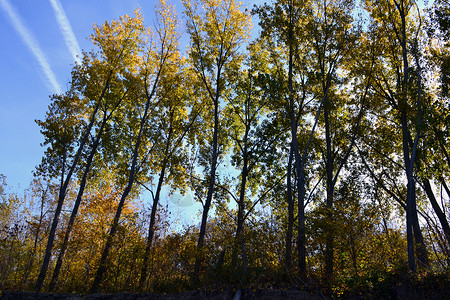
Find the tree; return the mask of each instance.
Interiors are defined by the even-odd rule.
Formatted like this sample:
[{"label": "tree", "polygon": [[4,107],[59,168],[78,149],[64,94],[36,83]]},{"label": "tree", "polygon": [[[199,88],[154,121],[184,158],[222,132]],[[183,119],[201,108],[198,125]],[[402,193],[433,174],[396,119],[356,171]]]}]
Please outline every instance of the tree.
[{"label": "tree", "polygon": [[[303,31],[308,19],[305,8],[309,5],[309,1],[276,1],[273,7],[266,5],[259,7],[256,11],[259,15],[261,20],[260,24],[264,30],[262,36],[275,40],[271,47],[277,57],[277,72],[288,78],[281,78],[280,92],[281,94],[279,106],[288,116],[291,136],[289,161],[287,167],[288,226],[286,240],[286,266],[289,270],[291,266],[291,249],[292,231],[294,219],[294,200],[292,190],[291,175],[292,159],[295,163],[298,205],[298,221],[299,225],[298,240],[298,265],[303,278],[306,270],[305,225],[304,210],[305,206],[304,199],[305,182],[304,177],[304,162],[301,158],[298,138],[300,123],[306,113],[307,99],[310,95],[306,84],[310,82],[307,76],[308,68],[306,63],[310,55],[307,44]],[[279,54],[275,43],[283,46]],[[307,145],[304,150],[304,158],[308,152]],[[289,69],[285,75],[284,68]],[[311,135],[315,132],[313,128]]]},{"label": "tree", "polygon": [[[174,24],[169,23],[167,17],[168,10],[165,10],[156,12],[161,14],[162,18],[161,24],[156,29],[156,35],[154,43],[149,44],[138,52],[141,56],[142,64],[142,68],[136,68],[131,81],[133,87],[138,89],[133,91],[132,95],[136,97],[134,100],[143,106],[135,109],[139,112],[142,108],[142,113],[139,119],[138,128],[129,164],[128,177],[125,188],[121,196],[114,218],[112,222],[107,240],[103,250],[99,266],[97,270],[95,278],[91,288],[92,293],[97,292],[106,269],[106,261],[114,239],[118,229],[118,223],[127,197],[131,191],[136,178],[146,159],[146,155],[142,156],[142,143],[145,137],[144,134],[148,125],[148,121],[151,115],[159,103],[160,99],[156,101],[158,94],[158,88],[160,84],[160,80],[164,80],[166,72],[170,72],[174,69],[170,66],[177,63],[178,54],[177,45],[178,47],[177,33]],[[134,21],[134,26],[138,26],[140,32],[144,32],[142,26],[142,17],[138,16]],[[150,29],[147,29],[146,34],[152,38]],[[165,2],[161,1],[161,6],[164,7]],[[152,143],[157,143],[154,139]]]},{"label": "tree", "polygon": [[[133,41],[133,28],[127,28],[115,41],[112,34],[117,26],[117,21],[111,25],[106,22],[104,27],[95,27],[96,34],[90,37],[95,45],[101,49],[102,60],[97,59],[94,55],[90,56],[86,54],[81,64],[75,66],[72,75],[72,87],[66,96],[54,96],[56,101],[52,105],[45,121],[36,121],[43,128],[42,132],[46,137],[45,144],[52,144],[43,160],[43,166],[49,166],[48,160],[56,150],[56,157],[61,157],[62,162],[61,173],[61,183],[59,199],[55,213],[40,274],[36,282],[36,291],[41,291],[50,260],[56,229],[68,186],[96,121],[99,109],[109,101],[104,99],[111,89],[111,83],[121,70],[125,69],[124,63],[129,62],[133,55],[133,46],[138,41]],[[72,160],[66,176],[65,171],[67,157],[71,152],[71,148],[77,142],[78,148]],[[53,118],[67,118],[62,133],[54,128]],[[84,121],[88,124],[84,128],[80,128],[79,116],[90,112],[90,118]],[[73,129],[79,136],[74,136]],[[71,112],[75,107],[78,111]],[[75,116],[74,112],[80,114]]]},{"label": "tree", "polygon": [[[347,62],[350,57],[358,52],[359,29],[353,18],[352,13],[354,1],[317,1],[312,4],[311,11],[318,15],[307,24],[311,35],[315,61],[314,68],[317,75],[315,92],[319,95],[323,102],[324,147],[322,151],[326,186],[326,197],[327,219],[332,220],[333,216],[334,196],[336,184],[342,170],[345,165],[354,145],[362,114],[369,81],[365,81],[359,95],[349,96],[343,87],[347,80],[342,74],[351,75]],[[334,240],[333,230],[329,229],[326,234],[325,265],[326,277],[331,279],[333,275]],[[355,106],[361,108],[355,112],[355,117],[350,118],[348,123],[345,114],[340,114],[340,109],[345,106],[350,107]],[[339,136],[347,130],[353,133],[349,136]],[[346,45],[354,45],[351,50]],[[338,124],[346,124],[340,128]],[[338,121],[340,117],[345,122]],[[347,144],[343,143],[347,139]]]},{"label": "tree", "polygon": [[[144,256],[140,277],[140,289],[143,289],[147,278],[148,262],[156,229],[156,223],[157,211],[161,195],[161,191],[164,185],[170,185],[171,190],[179,189],[184,192],[186,185],[187,174],[183,165],[188,164],[187,148],[184,144],[187,136],[198,115],[197,109],[189,106],[191,94],[189,87],[191,77],[187,70],[183,72],[183,61],[178,57],[174,56],[170,67],[173,68],[170,72],[166,72],[164,79],[161,83],[160,92],[161,101],[160,112],[155,120],[155,126],[158,126],[160,139],[154,150],[156,154],[152,167],[152,172],[157,175],[156,192],[151,191],[152,199],[152,206]],[[163,1],[159,6],[163,28],[172,28],[174,31],[178,26],[178,21],[174,12],[174,7],[167,5]],[[188,114],[189,107],[191,112]]]},{"label": "tree", "polygon": [[[367,3],[367,9],[371,14],[373,27],[379,43],[388,38],[394,41],[389,48],[382,52],[378,52],[377,65],[375,75],[376,85],[376,91],[387,103],[390,107],[390,111],[394,116],[401,128],[401,140],[403,160],[403,166],[407,180],[406,205],[406,223],[408,246],[408,263],[410,271],[416,272],[415,249],[416,247],[420,266],[428,266],[428,260],[425,246],[419,224],[416,205],[416,191],[414,175],[414,165],[416,161],[418,145],[422,134],[423,118],[422,92],[423,86],[420,62],[416,58],[412,63],[411,58],[416,57],[414,53],[418,46],[418,35],[421,29],[421,16],[418,16],[418,24],[411,19],[417,16],[414,12],[418,5],[413,1],[399,1],[395,0],[381,4]],[[411,69],[410,65],[415,65],[415,69]]]},{"label": "tree", "polygon": [[[98,108],[98,106],[95,107],[92,113],[85,133],[84,133],[76,154],[73,158],[69,156],[80,133],[80,124],[84,123],[75,121],[81,112],[80,108],[86,104],[81,101],[76,101],[79,99],[76,94],[69,92],[63,96],[53,95],[54,102],[51,105],[45,121],[36,121],[44,129],[40,131],[46,136],[45,144],[52,144],[47,150],[41,164],[38,168],[39,173],[46,174],[52,177],[56,176],[60,171],[60,184],[58,200],[47,243],[45,254],[40,273],[35,285],[35,290],[40,291],[43,285],[50,260],[56,231],[67,190],[72,175],[80,157],[90,131],[93,125]],[[70,168],[66,175],[66,167]]]},{"label": "tree", "polygon": [[[211,159],[208,191],[203,207],[202,219],[197,246],[199,252],[203,249],[208,214],[211,206],[215,184],[219,145],[218,144],[220,113],[223,94],[229,79],[238,68],[242,56],[237,52],[240,46],[248,36],[250,27],[249,16],[245,13],[240,11],[240,6],[234,0],[220,1],[211,1],[203,0],[192,4],[188,1],[183,2],[187,18],[187,30],[190,36],[191,45],[189,51],[189,55],[192,65],[202,84],[202,88],[206,94],[204,97],[213,103],[213,135],[211,149]],[[197,256],[193,276],[194,282],[198,278],[201,262],[201,258]],[[199,8],[199,4],[203,6],[204,12]]]},{"label": "tree", "polygon": [[247,270],[247,253],[245,245],[245,221],[271,188],[270,184],[261,184],[261,179],[269,176],[262,169],[274,169],[272,155],[276,156],[276,149],[280,144],[281,137],[284,132],[280,127],[279,116],[270,110],[270,104],[271,98],[265,95],[265,87],[268,79],[267,72],[269,72],[268,63],[269,52],[264,50],[263,42],[257,41],[248,46],[249,54],[236,78],[235,82],[230,84],[232,90],[227,96],[227,105],[224,110],[224,117],[231,145],[231,163],[240,173],[235,190],[226,189],[227,193],[235,200],[237,206],[236,227],[231,265],[236,267],[238,249],[240,249],[242,261],[241,280],[245,281]]},{"label": "tree", "polygon": [[[100,91],[104,94],[100,99],[99,110],[102,116],[94,125],[96,132],[93,136],[88,155],[82,174],[78,192],[61,247],[50,284],[50,288],[56,288],[59,275],[65,253],[74,222],[80,206],[90,170],[96,153],[105,130],[105,127],[119,107],[122,106],[127,93],[126,89],[121,78],[127,78],[126,69],[132,69],[134,61],[132,57],[135,53],[139,40],[137,37],[140,31],[133,27],[131,19],[124,18],[121,23],[112,22],[111,26],[107,23],[103,26],[94,28],[95,34],[91,38],[99,49],[99,53],[86,53],[79,68],[75,69],[72,73],[74,80],[77,84],[76,88],[81,91],[82,95],[86,98],[94,98],[100,93],[99,87],[103,84],[95,80],[102,80],[102,76],[109,73],[109,80],[107,91]],[[120,61],[115,67],[111,65],[117,55],[121,56]],[[120,48],[116,48],[118,44]]]}]

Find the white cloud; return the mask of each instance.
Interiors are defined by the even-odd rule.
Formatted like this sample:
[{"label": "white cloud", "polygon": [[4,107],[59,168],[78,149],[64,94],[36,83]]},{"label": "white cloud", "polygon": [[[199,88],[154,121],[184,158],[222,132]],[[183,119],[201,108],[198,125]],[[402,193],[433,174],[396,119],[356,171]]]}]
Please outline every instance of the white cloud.
[{"label": "white cloud", "polygon": [[31,52],[35,57],[43,71],[49,82],[54,93],[61,93],[61,88],[59,84],[56,79],[56,77],[51,68],[49,64],[45,55],[41,49],[36,39],[24,24],[20,17],[13,8],[10,4],[8,0],[0,0],[0,4],[9,17],[15,30],[17,31],[25,44]]},{"label": "white cloud", "polygon": [[50,0],[53,9],[58,23],[61,31],[64,37],[66,44],[74,59],[78,64],[81,60],[81,51],[76,38],[74,34],[69,21],[59,0]]}]

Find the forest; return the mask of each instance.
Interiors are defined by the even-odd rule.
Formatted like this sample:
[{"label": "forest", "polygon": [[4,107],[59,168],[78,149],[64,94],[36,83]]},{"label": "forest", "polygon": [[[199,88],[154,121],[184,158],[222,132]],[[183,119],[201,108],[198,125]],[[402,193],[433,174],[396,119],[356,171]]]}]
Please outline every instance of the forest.
[{"label": "forest", "polygon": [[[174,5],[162,0],[155,6],[155,19],[144,22],[141,10],[94,26],[90,39],[92,46],[73,67],[67,91],[53,95],[44,119],[35,121],[43,134],[45,153],[34,172],[34,180],[22,196],[7,189],[7,178],[0,174],[0,291],[11,290],[89,294],[95,293],[140,292],[170,293],[195,289],[252,288],[276,288],[321,289],[334,296],[369,289],[382,289],[403,280],[443,287],[450,282],[450,95],[450,5],[448,0],[436,0],[427,6],[416,0],[276,0],[249,8],[235,0],[182,0],[183,11],[177,14]],[[197,222],[174,227],[175,219],[166,203],[175,194],[190,195],[201,204]],[[186,39],[186,50],[179,45]]]}]

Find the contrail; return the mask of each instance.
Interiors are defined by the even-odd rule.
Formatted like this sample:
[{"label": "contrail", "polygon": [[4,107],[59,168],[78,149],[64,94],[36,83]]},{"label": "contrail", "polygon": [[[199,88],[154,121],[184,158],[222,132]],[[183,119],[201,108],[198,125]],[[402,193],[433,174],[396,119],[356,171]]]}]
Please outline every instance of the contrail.
[{"label": "contrail", "polygon": [[59,0],[49,0],[52,6],[58,23],[65,40],[65,42],[74,59],[77,63],[81,63],[81,51],[76,38],[74,34],[69,21]]},{"label": "contrail", "polygon": [[54,92],[60,94],[61,90],[60,86],[56,79],[55,75],[52,70],[48,62],[46,57],[42,51],[37,41],[32,34],[24,24],[19,16],[7,0],[0,0],[1,5],[2,7],[8,15],[11,21],[13,26],[20,36],[25,44],[31,52],[34,55],[47,78]]}]

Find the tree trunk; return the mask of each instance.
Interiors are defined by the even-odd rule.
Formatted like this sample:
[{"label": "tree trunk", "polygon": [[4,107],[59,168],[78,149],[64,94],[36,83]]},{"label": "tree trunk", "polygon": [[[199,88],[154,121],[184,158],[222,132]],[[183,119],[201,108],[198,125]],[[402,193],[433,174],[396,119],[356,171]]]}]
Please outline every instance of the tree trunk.
[{"label": "tree trunk", "polygon": [[[416,157],[415,153],[416,153],[419,136],[416,137],[412,147],[411,156],[409,150],[409,142],[410,133],[407,127],[406,113],[403,108],[401,112],[402,136],[404,162],[406,171],[407,183],[406,214],[407,238],[408,260],[408,265],[411,272],[415,273],[417,268],[415,260],[415,248],[417,248],[417,258],[419,261],[421,267],[428,267],[429,265],[428,257],[426,248],[421,231],[417,213],[415,187],[414,172],[413,168]],[[404,102],[403,105],[407,105]]]},{"label": "tree trunk", "polygon": [[91,116],[90,121],[87,128],[85,133],[81,141],[74,159],[65,180],[61,185],[58,201],[49,235],[44,258],[40,273],[37,279],[35,287],[35,291],[38,292],[41,290],[43,285],[50,260],[52,250],[57,226],[59,221],[59,218],[66,195],[66,191],[71,179],[71,177],[77,164],[94,123],[96,115],[100,106],[100,101],[103,97],[106,91],[109,86],[109,82],[110,78],[108,77],[106,84],[98,101]]},{"label": "tree trunk", "polygon": [[57,205],[52,223],[46,248],[46,250],[42,266],[36,282],[35,289],[36,293],[41,291],[43,285],[50,260],[51,252],[53,245],[56,228],[59,220],[59,216],[61,211],[65,196],[63,191],[65,184],[64,179],[66,160],[66,150],[64,150],[62,161],[61,180],[60,185],[59,196]]},{"label": "tree trunk", "polygon": [[222,52],[223,49],[221,44],[221,53],[218,59],[218,67],[216,77],[216,85],[215,94],[213,95],[209,89],[205,78],[203,78],[205,84],[209,91],[210,96],[214,106],[214,120],[213,139],[212,152],[211,165],[210,180],[206,200],[203,207],[202,219],[197,246],[197,253],[194,266],[194,271],[191,278],[194,283],[198,282],[201,265],[203,258],[202,249],[204,244],[204,240],[206,232],[207,219],[213,196],[216,176],[216,171],[218,156],[218,142],[219,120],[219,106],[221,79],[221,70],[223,61]]},{"label": "tree trunk", "polygon": [[246,260],[245,255],[245,246],[243,234],[244,232],[244,205],[246,186],[247,179],[249,170],[248,169],[248,162],[247,143],[248,127],[247,125],[244,141],[243,166],[241,173],[241,182],[239,200],[238,205],[238,209],[237,228],[235,238],[235,249],[232,251],[234,252],[232,260],[234,260],[233,266],[236,265],[237,254],[237,250],[238,246],[241,250],[242,260],[242,268],[241,270],[242,274],[241,280],[245,282],[245,278],[247,270]]},{"label": "tree trunk", "polygon": [[[331,138],[330,125],[329,114],[328,99],[325,103],[324,112],[325,131],[326,145],[326,158],[325,162],[326,170],[326,183],[327,187],[326,192],[326,219],[331,222],[333,215],[332,211],[333,207],[334,188],[332,171],[333,169],[333,160],[331,148]],[[325,266],[325,270],[327,279],[331,280],[333,276],[334,237],[333,231],[331,226],[328,226],[326,231]]]},{"label": "tree trunk", "polygon": [[150,222],[149,227],[146,244],[146,247],[143,259],[143,263],[141,271],[141,275],[139,283],[140,289],[143,290],[147,276],[148,264],[148,258],[149,258],[155,229],[156,217],[157,208],[159,203],[161,190],[164,182],[165,174],[169,152],[172,133],[172,125],[169,129],[169,132],[163,160],[161,169],[158,181],[157,189],[154,197],[152,206]]},{"label": "tree trunk", "polygon": [[127,185],[122,195],[115,215],[111,227],[101,258],[99,266],[96,273],[92,287],[90,292],[93,294],[98,292],[100,284],[102,280],[103,275],[106,270],[106,260],[113,242],[116,233],[118,228],[118,224],[125,201],[132,188],[133,184],[135,180],[136,172],[137,161],[141,142],[143,135],[144,130],[149,114],[149,110],[151,102],[152,97],[155,91],[157,83],[157,78],[154,83],[152,93],[148,95],[143,116],[141,122],[139,131],[136,143],[133,152],[132,162]]},{"label": "tree trunk", "polygon": [[306,247],[305,224],[304,201],[305,189],[304,172],[300,156],[299,151],[297,136],[297,125],[293,111],[291,114],[291,131],[292,137],[291,144],[293,148],[293,152],[295,159],[295,164],[297,177],[298,211],[298,222],[299,226],[298,231],[298,265],[301,278],[304,279],[306,275]]},{"label": "tree trunk", "polygon": [[295,162],[297,181],[298,205],[298,220],[299,224],[298,235],[298,263],[300,275],[304,280],[306,272],[306,249],[305,242],[306,242],[305,233],[304,198],[301,194],[304,187],[304,181],[300,180],[299,175],[303,173],[302,162],[300,158],[297,136],[297,119],[295,113],[293,79],[293,57],[294,53],[293,46],[294,40],[293,25],[293,4],[289,3],[289,27],[288,31],[289,53],[288,79],[289,97],[289,109],[291,132],[291,146],[293,150],[293,154],[295,158]]},{"label": "tree trunk", "polygon": [[412,222],[413,220],[413,229],[415,244],[415,246],[417,250],[417,259],[419,263],[419,267],[429,268],[429,262],[428,255],[426,247],[420,227],[417,210],[417,207],[415,201],[414,202],[413,213],[412,218],[413,216]]},{"label": "tree trunk", "polygon": [[287,191],[288,213],[288,220],[286,236],[286,241],[285,266],[287,270],[290,270],[292,266],[292,244],[294,216],[294,203],[292,191],[292,185],[291,180],[292,172],[293,150],[292,144],[291,144],[289,157],[288,161],[287,182]]},{"label": "tree trunk", "polygon": [[444,232],[445,237],[447,241],[448,245],[450,245],[450,227],[447,219],[444,212],[441,209],[435,197],[430,183],[428,179],[422,179],[424,187],[424,189],[437,216],[440,222]]},{"label": "tree trunk", "polygon": [[69,221],[59,255],[58,256],[56,264],[50,284],[50,289],[55,290],[64,258],[70,236],[75,220],[82,198],[85,188],[87,181],[87,177],[91,167],[95,153],[96,153],[104,128],[106,124],[107,120],[106,113],[103,118],[102,122],[88,158],[82,179],[77,196]]},{"label": "tree trunk", "polygon": [[41,205],[40,209],[39,222],[37,227],[32,251],[31,251],[29,264],[28,264],[24,278],[24,285],[26,286],[28,282],[29,275],[33,266],[36,254],[38,242],[38,240],[41,228],[44,216],[44,200],[45,202],[47,192],[49,188],[47,184],[46,190],[42,193],[41,200]]},{"label": "tree trunk", "polygon": [[[216,92],[216,97],[214,101],[214,129],[213,134],[212,157],[211,165],[210,180],[206,200],[203,207],[202,219],[201,224],[197,246],[197,254],[195,262],[193,275],[192,279],[194,282],[198,282],[201,263],[203,259],[202,250],[204,244],[204,240],[206,232],[206,226],[208,215],[212,200],[214,189],[217,163],[218,155],[218,135],[219,119],[218,102],[219,98],[218,96],[218,92]],[[219,80],[220,76],[220,69],[217,77]],[[219,87],[219,81],[216,86]]]},{"label": "tree trunk", "polygon": [[[411,153],[409,149],[409,141],[411,136],[408,127],[407,117],[408,97],[407,93],[409,81],[409,68],[407,48],[405,6],[397,6],[401,19],[401,38],[398,36],[402,49],[403,69],[403,78],[401,87],[402,97],[399,102],[402,131],[402,138],[404,162],[406,171],[407,183],[407,198],[406,202],[407,220],[406,219],[407,233],[408,263],[411,272],[415,273],[417,268],[414,255],[415,245],[417,245],[418,257],[419,262],[423,265],[428,265],[428,260],[426,251],[418,220],[416,204],[415,184],[414,175],[414,165],[416,158],[416,151],[420,133],[416,133],[416,137],[412,146]],[[420,107],[418,107],[419,111],[420,114]]]}]

